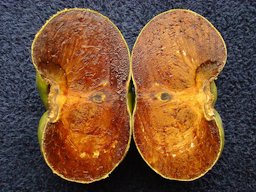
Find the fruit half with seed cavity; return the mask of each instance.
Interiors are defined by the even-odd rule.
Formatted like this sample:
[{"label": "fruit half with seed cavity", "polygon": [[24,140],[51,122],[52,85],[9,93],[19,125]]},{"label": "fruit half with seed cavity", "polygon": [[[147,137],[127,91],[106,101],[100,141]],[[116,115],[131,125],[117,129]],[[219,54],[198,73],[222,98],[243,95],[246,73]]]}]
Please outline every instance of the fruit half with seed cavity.
[{"label": "fruit half with seed cavity", "polygon": [[214,81],[224,66],[227,58],[227,53],[225,44],[219,32],[214,28],[212,24],[203,17],[198,14],[188,10],[183,10],[178,9],[165,12],[152,19],[143,29],[137,39],[132,52],[132,67],[136,93],[136,102],[134,114],[134,137],[136,145],[142,157],[153,170],[165,178],[170,179],[187,181],[196,179],[202,176],[213,167],[220,156],[224,143],[224,135],[221,120],[217,112],[214,108],[214,104],[217,96],[216,88]]},{"label": "fruit half with seed cavity", "polygon": [[37,85],[42,100],[47,107],[47,111],[42,117],[39,124],[38,135],[42,153],[48,165],[54,173],[67,180],[82,183],[90,183],[107,177],[122,160],[127,152],[130,141],[130,115],[126,97],[128,89],[130,77],[130,59],[128,47],[122,35],[115,25],[106,17],[92,10],[75,8],[63,10],[50,18],[37,34],[32,45],[32,60],[37,72]]}]

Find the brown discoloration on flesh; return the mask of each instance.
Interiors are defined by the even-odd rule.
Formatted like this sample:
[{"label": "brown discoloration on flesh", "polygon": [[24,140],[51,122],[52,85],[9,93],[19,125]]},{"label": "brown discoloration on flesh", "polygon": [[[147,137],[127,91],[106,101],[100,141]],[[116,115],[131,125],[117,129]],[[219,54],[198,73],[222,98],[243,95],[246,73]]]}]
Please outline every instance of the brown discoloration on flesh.
[{"label": "brown discoloration on flesh", "polygon": [[207,122],[200,109],[200,103],[193,97],[190,101],[184,100],[179,101],[175,99],[167,103],[157,100],[150,100],[142,98],[138,98],[137,103],[137,110],[135,116],[135,126],[134,130],[135,140],[137,145],[146,161],[156,170],[166,177],[175,178],[190,179],[199,175],[215,161],[220,145],[220,139],[218,134],[218,130],[214,121]]},{"label": "brown discoloration on flesh", "polygon": [[[134,135],[136,144],[145,161],[157,172],[163,176],[170,179],[187,180],[192,180],[199,177],[209,170],[216,161],[219,154],[221,143],[218,127],[213,119],[212,98],[210,91],[210,83],[218,74],[222,69],[226,60],[226,51],[225,46],[218,32],[204,19],[198,15],[192,12],[184,10],[174,10],[160,15],[153,19],[143,30],[137,40],[132,53],[132,60],[134,80],[136,84],[137,96],[137,106],[134,116]],[[163,100],[158,96],[164,92],[171,96],[169,100]]]},{"label": "brown discoloration on flesh", "polygon": [[[44,155],[50,167],[59,175],[69,180],[85,183],[91,182],[107,176],[117,165],[123,158],[127,150],[130,136],[129,121],[129,116],[126,104],[126,92],[129,73],[129,54],[126,45],[119,32],[106,18],[99,14],[88,10],[69,10],[61,13],[49,21],[36,38],[33,47],[33,55],[34,63],[38,69],[50,83],[52,85],[58,85],[58,90],[52,90],[48,98],[50,104],[49,109],[58,114],[56,123],[49,123],[44,132],[42,147]],[[59,102],[55,102],[58,95],[63,105],[59,107]],[[62,107],[60,111],[54,110],[54,108]]]},{"label": "brown discoloration on flesh", "polygon": [[122,102],[110,98],[102,104],[96,104],[86,99],[83,101],[79,99],[75,102],[68,99],[63,108],[63,114],[61,119],[55,124],[50,124],[47,128],[44,137],[44,148],[46,157],[53,169],[70,179],[78,181],[92,181],[102,177],[112,170],[122,158],[127,147],[129,136],[129,126],[126,110],[126,104]]},{"label": "brown discoloration on flesh", "polygon": [[[204,63],[211,61],[219,65],[218,69],[221,70],[226,58],[225,49],[222,40],[219,35],[206,20],[197,15],[187,11],[178,10],[165,13],[157,17],[146,26],[140,35],[133,50],[133,71],[137,87],[139,92],[147,91],[147,89],[151,87],[153,82],[156,82],[168,87],[169,89],[179,91],[195,86],[194,78],[197,74],[196,72],[198,67]],[[212,75],[216,76],[218,72]]]}]

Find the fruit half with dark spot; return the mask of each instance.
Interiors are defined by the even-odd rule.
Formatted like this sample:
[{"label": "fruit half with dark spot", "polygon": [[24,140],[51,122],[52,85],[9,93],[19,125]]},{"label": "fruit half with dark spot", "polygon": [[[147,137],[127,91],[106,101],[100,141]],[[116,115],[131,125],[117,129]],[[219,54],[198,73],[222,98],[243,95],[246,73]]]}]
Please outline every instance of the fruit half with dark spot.
[{"label": "fruit half with dark spot", "polygon": [[214,108],[214,103],[217,96],[216,88],[214,82],[220,72],[223,68],[227,58],[227,53],[225,44],[219,32],[214,28],[212,24],[203,17],[191,11],[177,9],[162,13],[151,20],[143,29],[138,37],[133,49],[132,56],[132,64],[133,76],[136,93],[136,102],[134,112],[134,138],[138,149],[142,157],[153,170],[165,178],[170,179],[187,181],[196,179],[202,176],[213,167],[220,156],[224,143],[224,136],[221,119]]},{"label": "fruit half with dark spot", "polygon": [[106,17],[94,11],[86,9],[67,9],[58,13],[49,19],[37,34],[32,45],[32,60],[37,72],[37,85],[41,97],[48,110],[42,117],[39,124],[38,135],[42,153],[47,163],[54,173],[65,179],[76,182],[83,183],[90,183],[107,177],[122,160],[127,152],[129,146],[131,133],[130,128],[130,112],[127,103],[127,96],[130,78],[130,57],[127,45],[122,35],[115,25]]}]

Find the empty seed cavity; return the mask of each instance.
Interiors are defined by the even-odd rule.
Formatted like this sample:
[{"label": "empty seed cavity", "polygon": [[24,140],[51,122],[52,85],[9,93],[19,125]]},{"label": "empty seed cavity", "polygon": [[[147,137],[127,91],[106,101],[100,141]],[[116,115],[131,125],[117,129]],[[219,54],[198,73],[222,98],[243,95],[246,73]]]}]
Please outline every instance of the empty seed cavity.
[{"label": "empty seed cavity", "polygon": [[162,101],[168,101],[172,98],[171,97],[169,93],[164,92],[162,93],[161,93],[160,97]]},{"label": "empty seed cavity", "polygon": [[102,103],[105,99],[106,95],[105,97],[105,94],[101,93],[96,93],[92,98],[93,102],[98,103]]}]

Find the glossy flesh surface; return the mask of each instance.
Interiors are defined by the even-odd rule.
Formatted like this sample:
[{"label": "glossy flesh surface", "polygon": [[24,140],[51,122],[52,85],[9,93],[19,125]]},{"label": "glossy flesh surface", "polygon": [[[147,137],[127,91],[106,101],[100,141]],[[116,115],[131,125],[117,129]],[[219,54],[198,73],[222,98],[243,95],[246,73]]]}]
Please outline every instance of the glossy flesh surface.
[{"label": "glossy flesh surface", "polygon": [[134,80],[136,85],[136,94],[137,102],[134,117],[134,136],[135,142],[144,160],[158,173],[164,177],[169,179],[186,180],[193,180],[205,174],[215,163],[219,157],[223,142],[220,135],[222,127],[217,126],[215,119],[213,104],[214,100],[214,96],[211,92],[210,85],[222,69],[226,61],[226,50],[225,45],[221,37],[214,27],[204,18],[193,12],[185,10],[175,10],[163,13],[153,19],[144,27],[137,40],[133,49],[132,60]]},{"label": "glossy flesh surface", "polygon": [[55,173],[64,178],[73,181],[84,183],[89,183],[105,177],[113,170],[124,157],[127,152],[130,138],[129,117],[126,102],[126,94],[128,87],[127,83],[129,76],[129,52],[125,42],[117,28],[105,17],[96,12],[84,9],[70,9],[59,13],[51,18],[40,31],[35,38],[32,49],[33,62],[41,75],[50,85],[50,92],[48,98],[49,113],[48,118],[48,123],[44,131],[41,148],[45,158],[48,164]]}]

